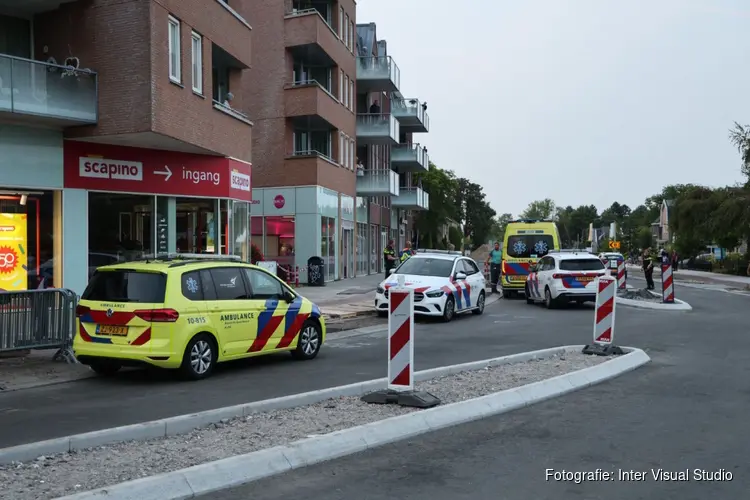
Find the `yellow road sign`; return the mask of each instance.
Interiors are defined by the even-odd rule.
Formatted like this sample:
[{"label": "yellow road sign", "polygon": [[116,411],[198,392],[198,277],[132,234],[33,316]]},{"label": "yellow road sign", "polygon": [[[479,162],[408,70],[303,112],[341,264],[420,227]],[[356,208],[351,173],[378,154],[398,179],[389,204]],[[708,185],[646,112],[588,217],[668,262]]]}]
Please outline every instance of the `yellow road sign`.
[{"label": "yellow road sign", "polygon": [[620,242],[618,241],[609,241],[609,248],[615,250],[619,250],[620,248]]}]

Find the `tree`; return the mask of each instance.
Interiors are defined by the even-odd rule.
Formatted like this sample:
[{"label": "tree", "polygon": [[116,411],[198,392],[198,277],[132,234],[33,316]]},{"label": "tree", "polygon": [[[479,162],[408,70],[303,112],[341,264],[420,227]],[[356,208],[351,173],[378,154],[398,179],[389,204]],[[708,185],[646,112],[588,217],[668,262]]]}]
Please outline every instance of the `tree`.
[{"label": "tree", "polygon": [[504,235],[507,225],[513,218],[512,214],[508,213],[504,213],[495,217],[493,221],[492,230],[491,228],[490,236],[493,241],[497,241],[502,242],[504,239]]},{"label": "tree", "polygon": [[420,236],[420,246],[428,248],[434,248],[441,245],[441,231],[444,225],[451,219],[456,221],[460,220],[456,202],[456,194],[458,190],[457,180],[453,172],[448,170],[442,170],[430,162],[428,172],[418,175],[423,187],[430,195],[430,210],[420,211],[415,224]]},{"label": "tree", "polygon": [[558,228],[561,234],[562,246],[570,248],[581,248],[588,237],[589,224],[593,223],[597,224],[598,214],[597,208],[593,205],[583,205],[574,209],[572,206],[568,206],[558,211],[557,218]]},{"label": "tree", "polygon": [[677,197],[670,221],[670,232],[675,232],[675,246],[678,252],[686,256],[695,256],[704,250],[706,246],[712,243],[713,235],[712,214],[717,207],[717,199],[713,192],[710,188],[694,186]]},{"label": "tree", "polygon": [[729,137],[730,141],[737,149],[742,161],[741,168],[741,172],[748,178],[747,185],[750,186],[750,125],[741,125],[737,122],[734,123],[734,128],[729,130]]},{"label": "tree", "polygon": [[459,178],[457,181],[458,188],[457,192],[456,203],[459,214],[459,220],[463,223],[464,233],[464,237],[469,239],[472,243],[472,247],[475,248],[483,244],[489,239],[494,227],[494,218],[496,213],[486,200],[486,196],[481,186],[464,178]]},{"label": "tree", "polygon": [[523,219],[554,219],[557,214],[557,208],[555,202],[548,198],[547,199],[534,201],[530,203],[526,209],[521,213],[520,218]]}]

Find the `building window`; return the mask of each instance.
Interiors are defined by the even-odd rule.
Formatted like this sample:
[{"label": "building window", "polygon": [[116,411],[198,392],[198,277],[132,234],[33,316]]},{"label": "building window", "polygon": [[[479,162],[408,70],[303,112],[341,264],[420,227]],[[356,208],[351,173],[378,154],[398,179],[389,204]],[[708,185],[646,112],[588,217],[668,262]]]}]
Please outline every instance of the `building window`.
[{"label": "building window", "polygon": [[169,55],[169,76],[171,80],[177,83],[181,83],[181,65],[180,34],[180,22],[174,17],[170,16],[169,19],[168,49]]},{"label": "building window", "polygon": [[344,147],[344,159],[342,163],[346,168],[349,168],[350,161],[349,154],[349,149],[347,146],[347,144],[349,140],[348,136],[344,135],[343,141]]},{"label": "building window", "polygon": [[344,165],[344,154],[345,134],[342,132],[340,132],[339,145],[339,156],[338,158],[339,164]]},{"label": "building window", "polygon": [[342,70],[340,71],[339,82],[339,98],[340,102],[344,103],[344,71]]},{"label": "building window", "polygon": [[344,106],[349,107],[349,77],[345,75],[344,80]]},{"label": "building window", "polygon": [[355,165],[355,141],[354,139],[350,139],[350,161],[351,161],[350,165],[350,169],[354,171]]},{"label": "building window", "polygon": [[352,21],[349,26],[350,32],[350,40],[349,48],[353,53],[354,47],[354,35],[355,31],[354,26],[354,22]]},{"label": "building window", "polygon": [[349,47],[350,41],[350,34],[349,27],[350,23],[349,16],[348,14],[345,15],[344,34],[344,42],[347,47]]},{"label": "building window", "polygon": [[343,7],[340,8],[339,17],[339,25],[338,34],[340,38],[344,38],[344,23],[343,25],[344,19],[344,11]]},{"label": "building window", "polygon": [[202,37],[198,33],[192,32],[192,90],[200,94],[203,94],[203,77],[202,54]]},{"label": "building window", "polygon": [[350,98],[349,109],[353,111],[354,109],[354,99],[355,93],[354,84],[354,80],[350,80],[349,85],[350,83],[350,92],[349,90]]}]

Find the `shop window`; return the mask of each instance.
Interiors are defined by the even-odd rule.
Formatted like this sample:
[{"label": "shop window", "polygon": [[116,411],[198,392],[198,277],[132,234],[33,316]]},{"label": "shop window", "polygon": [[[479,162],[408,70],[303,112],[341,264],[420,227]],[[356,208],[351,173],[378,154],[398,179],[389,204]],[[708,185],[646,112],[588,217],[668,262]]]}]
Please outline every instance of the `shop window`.
[{"label": "shop window", "polygon": [[30,192],[18,193],[10,191],[0,191],[0,290],[21,290],[41,288],[61,287],[60,274],[62,263],[59,255],[55,254],[55,236],[55,213],[54,192]]},{"label": "shop window", "polygon": [[246,289],[242,273],[243,268],[235,267],[228,267],[224,268],[216,268],[209,270],[213,280],[217,295],[218,300],[241,300],[249,298],[249,294]]},{"label": "shop window", "polygon": [[251,234],[251,241],[252,245],[258,248],[261,254],[265,255],[266,251],[265,243],[264,238],[264,217],[260,216],[250,216]]},{"label": "shop window", "polygon": [[326,264],[326,273],[325,278],[328,282],[334,280],[336,276],[335,258],[336,254],[336,218],[321,216],[321,256]]},{"label": "shop window", "polygon": [[367,224],[363,223],[357,223],[357,243],[356,247],[357,271],[357,275],[366,275],[368,272],[367,264],[368,232]]},{"label": "shop window", "polygon": [[270,216],[265,218],[265,260],[271,261],[275,261],[281,266],[288,268],[294,267],[295,245],[295,217],[288,217]]},{"label": "shop window", "polygon": [[251,258],[250,249],[250,237],[248,224],[249,220],[249,202],[232,201],[232,230],[233,254],[241,257],[244,262],[249,262]]}]

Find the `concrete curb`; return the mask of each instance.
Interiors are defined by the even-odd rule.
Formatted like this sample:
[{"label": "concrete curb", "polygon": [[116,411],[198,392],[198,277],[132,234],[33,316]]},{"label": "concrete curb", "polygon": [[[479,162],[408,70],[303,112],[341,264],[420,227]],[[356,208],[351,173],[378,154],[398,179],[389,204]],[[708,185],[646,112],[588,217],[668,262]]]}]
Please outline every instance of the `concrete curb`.
[{"label": "concrete curb", "polygon": [[[126,441],[142,441],[187,433],[196,428],[203,427],[228,419],[247,416],[252,414],[307,405],[342,396],[361,396],[369,392],[387,387],[387,377],[319,390],[188,414],[142,423],[116,427],[0,449],[0,465],[33,460],[40,456],[62,453]],[[455,373],[480,369],[486,366],[523,362],[533,359],[546,358],[566,350],[566,347],[556,347],[485,360],[415,372],[415,381],[419,382]]]},{"label": "concrete curb", "polygon": [[[323,435],[305,439],[289,444],[229,458],[155,476],[139,479],[65,497],[64,500],[91,500],[103,498],[117,500],[181,500],[237,486],[306,466],[334,459],[448,427],[507,412],[602,382],[635,369],[649,362],[649,356],[641,349],[623,348],[629,353],[601,364],[538,382],[477,398],[407,414]],[[445,374],[499,364],[505,364],[564,351],[579,350],[584,346],[566,346],[557,348],[435,369],[428,372]],[[420,372],[421,378],[425,378],[426,372]]]},{"label": "concrete curb", "polygon": [[[692,306],[686,302],[675,298],[674,304],[656,303],[624,298],[616,296],[616,301],[618,305],[622,305],[628,307],[653,310],[666,311],[683,311],[681,312],[692,311]],[[655,296],[661,296],[658,294],[651,293]]]}]

